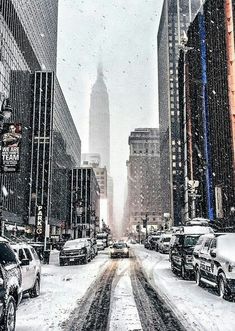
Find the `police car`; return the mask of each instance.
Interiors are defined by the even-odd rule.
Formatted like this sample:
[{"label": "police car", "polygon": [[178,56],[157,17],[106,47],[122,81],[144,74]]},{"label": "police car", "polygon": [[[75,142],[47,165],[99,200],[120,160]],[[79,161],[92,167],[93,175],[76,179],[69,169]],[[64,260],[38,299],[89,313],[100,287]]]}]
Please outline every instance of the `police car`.
[{"label": "police car", "polygon": [[229,233],[225,234],[217,234],[208,236],[204,236],[200,249],[199,247],[195,247],[193,254],[193,262],[195,273],[195,277],[197,285],[201,286],[202,284],[206,284],[213,287],[218,289],[219,296],[225,299],[229,299],[235,295],[235,257],[234,253],[235,249],[235,233]]}]

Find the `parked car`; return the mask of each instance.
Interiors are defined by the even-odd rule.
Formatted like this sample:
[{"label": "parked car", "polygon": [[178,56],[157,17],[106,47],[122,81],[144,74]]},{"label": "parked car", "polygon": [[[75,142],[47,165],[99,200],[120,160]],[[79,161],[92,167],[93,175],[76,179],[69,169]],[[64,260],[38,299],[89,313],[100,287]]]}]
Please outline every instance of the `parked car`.
[{"label": "parked car", "polygon": [[15,253],[20,263],[22,272],[22,289],[24,293],[28,292],[31,298],[32,297],[36,297],[40,295],[41,272],[41,263],[38,255],[33,247],[27,244],[11,244],[11,246]]},{"label": "parked car", "polygon": [[[17,307],[21,300],[22,296],[22,277],[21,270],[19,262],[14,253],[6,239],[0,238],[0,329],[7,331],[15,331],[16,313]],[[22,264],[27,263],[25,260]]]},{"label": "parked car", "polygon": [[158,242],[158,251],[161,253],[169,253],[169,247],[171,246],[169,246],[172,235],[173,234],[167,233],[169,234],[162,234],[159,239]]},{"label": "parked car", "polygon": [[105,249],[105,245],[102,239],[97,239],[97,250],[99,251],[100,250],[104,250]]},{"label": "parked car", "polygon": [[150,248],[150,244],[148,238],[144,240],[144,246],[147,250],[148,249]]},{"label": "parked car", "polygon": [[137,244],[136,240],[135,239],[131,239],[130,242],[130,244]]},{"label": "parked car", "polygon": [[86,238],[78,238],[80,239],[69,240],[66,242],[64,246],[60,252],[59,257],[60,265],[62,266],[66,264],[76,263],[78,262],[82,262],[85,264],[92,260],[92,250],[90,241]]},{"label": "parked car", "polygon": [[148,237],[149,245],[149,249],[152,250],[156,250],[157,244],[158,246],[158,242],[159,240],[161,235],[160,234],[158,235],[151,235]]},{"label": "parked car", "polygon": [[124,242],[116,242],[118,243],[114,243],[110,248],[110,256],[111,258],[118,257],[129,257],[129,249],[128,245]]},{"label": "parked car", "polygon": [[204,240],[200,250],[194,253],[196,255],[196,259],[194,262],[194,268],[196,276],[196,282],[200,287],[203,283],[214,287],[218,289],[219,294],[221,298],[228,299],[235,296],[235,254],[234,256],[235,248],[235,233],[230,233],[228,234],[221,234],[213,237],[209,237]]},{"label": "parked car", "polygon": [[177,232],[173,234],[170,243],[170,253],[169,255],[171,264],[171,268],[174,273],[179,272],[184,280],[194,275],[193,263],[192,265],[193,257],[193,250],[199,238],[203,234],[208,233],[212,233],[213,230],[209,227],[201,226],[186,226],[181,228],[181,232]]}]

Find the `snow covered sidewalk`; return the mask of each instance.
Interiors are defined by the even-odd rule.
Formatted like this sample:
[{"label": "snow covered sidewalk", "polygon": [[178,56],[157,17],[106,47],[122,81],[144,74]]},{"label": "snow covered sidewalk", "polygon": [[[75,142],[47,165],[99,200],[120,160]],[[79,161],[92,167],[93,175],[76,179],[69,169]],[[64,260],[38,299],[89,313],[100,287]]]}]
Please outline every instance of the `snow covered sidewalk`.
[{"label": "snow covered sidewalk", "polygon": [[186,281],[179,278],[172,273],[168,259],[168,255],[164,255],[156,252],[147,250],[143,246],[137,245],[133,247],[133,249],[141,264],[143,269],[152,285],[157,291],[163,295],[182,322],[186,325],[188,330],[207,331],[235,331],[235,302],[228,302],[218,297],[213,289],[205,288],[201,288],[196,285],[194,281]]},{"label": "snow covered sidewalk", "polygon": [[58,259],[51,259],[50,262],[56,264],[44,265],[42,267],[42,271],[41,294],[38,298],[31,299],[26,296],[22,301],[17,311],[16,326],[16,331],[43,331],[54,330],[59,331],[61,322],[62,322],[69,317],[70,313],[75,307],[78,299],[82,298],[88,288],[97,277],[105,268],[108,262],[108,252],[101,252],[96,258],[86,265],[75,265],[60,267],[58,263]]}]

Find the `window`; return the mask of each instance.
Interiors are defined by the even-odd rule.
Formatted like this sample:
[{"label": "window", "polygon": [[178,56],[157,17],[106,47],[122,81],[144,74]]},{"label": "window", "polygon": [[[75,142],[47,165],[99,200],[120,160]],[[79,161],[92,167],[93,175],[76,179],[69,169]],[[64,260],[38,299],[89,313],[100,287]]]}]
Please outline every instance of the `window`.
[{"label": "window", "polygon": [[25,255],[23,249],[19,249],[19,253],[18,256],[20,261],[23,261],[21,260],[25,259]]},{"label": "window", "polygon": [[3,243],[1,243],[0,246],[0,263],[4,265],[10,264],[13,263],[17,263],[17,261],[16,257],[14,253],[7,244]]},{"label": "window", "polygon": [[35,260],[39,260],[39,257],[37,253],[34,248],[31,248],[31,251],[35,259]]},{"label": "window", "polygon": [[24,248],[24,249],[26,256],[29,261],[32,261],[32,256],[28,248]]},{"label": "window", "polygon": [[216,247],[216,239],[213,239],[211,243],[211,249],[215,249]]}]

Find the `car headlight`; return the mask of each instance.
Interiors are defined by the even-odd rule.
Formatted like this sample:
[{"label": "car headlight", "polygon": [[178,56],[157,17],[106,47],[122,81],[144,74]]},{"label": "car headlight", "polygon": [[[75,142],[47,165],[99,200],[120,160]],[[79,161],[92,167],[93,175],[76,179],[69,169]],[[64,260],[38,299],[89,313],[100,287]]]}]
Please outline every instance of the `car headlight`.
[{"label": "car headlight", "polygon": [[128,253],[128,248],[124,248],[124,253]]},{"label": "car headlight", "polygon": [[235,264],[229,264],[228,269],[229,272],[235,272]]}]

